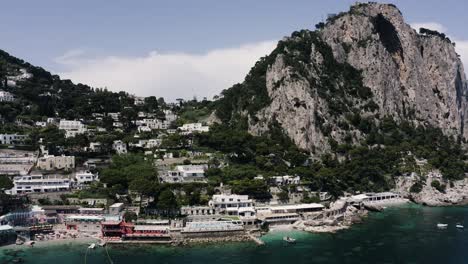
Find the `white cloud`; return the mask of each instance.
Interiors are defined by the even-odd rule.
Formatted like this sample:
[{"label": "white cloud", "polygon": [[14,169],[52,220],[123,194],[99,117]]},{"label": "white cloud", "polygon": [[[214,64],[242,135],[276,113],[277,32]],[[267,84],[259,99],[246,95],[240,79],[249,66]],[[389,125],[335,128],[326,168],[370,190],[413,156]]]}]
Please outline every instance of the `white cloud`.
[{"label": "white cloud", "polygon": [[59,64],[65,64],[70,65],[74,64],[75,60],[81,56],[85,54],[84,50],[80,49],[74,49],[68,51],[62,55],[54,59],[55,62]]},{"label": "white cloud", "polygon": [[211,97],[238,82],[242,81],[250,69],[259,58],[270,53],[276,45],[276,41],[266,41],[233,48],[216,49],[200,55],[185,53],[158,53],[154,51],[145,56],[139,57],[132,57],[112,56],[100,58],[86,58],[84,52],[80,50],[72,50],[54,60],[66,68],[62,73],[58,73],[61,77],[90,85],[94,87],[106,87],[110,90],[117,91],[123,91],[142,96],[161,96],[171,100],[179,97],[184,98],[192,98],[195,94],[199,99],[205,96]]},{"label": "white cloud", "polygon": [[419,32],[420,27],[421,28],[424,28],[438,31],[439,32],[443,33],[447,31],[447,28],[441,24],[436,22],[423,22],[419,23],[411,23],[410,25]]}]

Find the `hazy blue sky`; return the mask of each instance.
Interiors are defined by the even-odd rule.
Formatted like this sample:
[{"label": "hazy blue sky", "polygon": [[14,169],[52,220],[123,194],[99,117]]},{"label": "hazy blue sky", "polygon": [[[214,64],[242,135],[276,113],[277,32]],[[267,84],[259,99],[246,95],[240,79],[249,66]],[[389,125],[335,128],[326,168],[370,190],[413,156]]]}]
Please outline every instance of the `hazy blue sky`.
[{"label": "hazy blue sky", "polygon": [[[301,0],[297,1],[255,0],[239,0],[233,1],[209,0],[183,1],[179,0],[165,1],[81,0],[77,1],[55,0],[2,1],[0,31],[2,37],[0,48],[16,56],[77,81],[89,82],[93,85],[106,86],[115,90],[124,89],[132,93],[143,94],[167,95],[174,86],[182,86],[176,93],[187,93],[190,98],[194,93],[200,96],[217,92],[234,82],[238,82],[258,57],[267,54],[277,40],[295,30],[305,28],[311,29],[328,14],[347,10],[354,1],[342,0]],[[460,0],[407,0],[403,1],[388,1],[396,4],[403,13],[408,23],[437,23],[445,28],[451,38],[462,41],[468,39],[468,33],[465,28],[468,1]],[[125,67],[138,67],[144,67],[143,74],[152,77],[142,82],[138,72],[131,73],[125,78],[111,78],[123,71]],[[102,76],[91,76],[85,71],[86,67],[103,72]],[[226,66],[220,61],[218,68],[210,65],[217,64],[216,60],[232,60],[232,65]],[[214,79],[212,72],[219,70],[219,75]],[[175,84],[172,80],[176,75],[179,79]],[[104,78],[111,79],[108,84]]]}]

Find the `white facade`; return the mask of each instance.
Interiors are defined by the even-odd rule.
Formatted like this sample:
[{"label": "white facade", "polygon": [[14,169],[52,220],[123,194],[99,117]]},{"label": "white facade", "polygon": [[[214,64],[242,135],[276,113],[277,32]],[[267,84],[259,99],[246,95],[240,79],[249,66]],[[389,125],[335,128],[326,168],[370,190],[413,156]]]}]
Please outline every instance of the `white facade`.
[{"label": "white facade", "polygon": [[283,176],[273,176],[272,179],[275,185],[285,185],[300,184],[300,176],[294,176],[287,175]]},{"label": "white facade", "polygon": [[70,230],[75,230],[83,232],[97,233],[96,234],[101,232],[101,222],[105,220],[103,216],[95,215],[70,215],[66,217],[64,221],[67,229]]},{"label": "white facade", "polygon": [[148,149],[159,147],[161,145],[162,141],[162,139],[149,139],[146,144],[145,148],[150,148]]},{"label": "white facade", "polygon": [[90,184],[91,183],[95,181],[99,181],[99,179],[98,174],[94,174],[89,171],[83,171],[76,173],[75,178],[78,185]]},{"label": "white facade", "polygon": [[13,181],[14,187],[10,190],[6,192],[13,195],[23,193],[46,192],[62,191],[66,191],[70,190],[71,186],[71,180],[67,177],[60,176],[56,175],[28,175],[24,176],[20,176],[14,177]]},{"label": "white facade", "polygon": [[118,112],[116,113],[108,113],[107,116],[111,117],[114,121],[118,121],[120,117],[120,113]]},{"label": "white facade", "polygon": [[89,147],[89,151],[94,152],[100,152],[102,150],[102,146],[100,142],[90,142]]},{"label": "white facade", "polygon": [[60,130],[64,130],[65,132],[65,137],[67,138],[74,137],[79,134],[83,134],[87,132],[87,130],[86,125],[82,124],[82,122],[81,121],[73,120],[60,120],[59,127]]},{"label": "white facade", "polygon": [[139,123],[143,125],[143,124],[150,128],[152,130],[163,129],[167,129],[169,126],[170,124],[171,123],[165,120],[163,121],[159,119],[155,118],[153,119],[144,119]]},{"label": "white facade", "polygon": [[112,215],[118,215],[122,212],[124,208],[124,204],[122,203],[114,203],[116,204],[112,204],[109,208],[109,214]]},{"label": "white facade", "polygon": [[115,140],[117,141],[114,141],[112,146],[113,150],[115,150],[117,154],[126,154],[127,152],[127,146],[124,142],[120,140]]},{"label": "white facade", "polygon": [[239,215],[239,210],[243,210],[240,208],[249,208],[254,207],[254,203],[252,199],[249,199],[248,195],[230,195],[221,194],[217,195],[213,195],[212,200],[209,201],[209,206],[213,208],[219,212],[224,212],[233,215]]},{"label": "white facade", "polygon": [[67,156],[63,155],[61,156],[47,155],[43,156],[45,157],[40,157],[37,162],[37,167],[42,170],[49,170],[62,169],[69,170],[75,168],[75,157],[73,156]]},{"label": "white facade", "polygon": [[145,103],[145,98],[143,97],[134,97],[134,105],[138,106],[146,104]]},{"label": "white facade", "polygon": [[40,121],[36,121],[38,122],[35,122],[35,126],[38,127],[46,127],[47,126],[47,122]]},{"label": "white facade", "polygon": [[189,134],[191,133],[198,132],[209,132],[209,126],[203,126],[202,123],[187,123],[189,124],[184,124],[184,125],[178,128],[181,132]]},{"label": "white facade", "polygon": [[139,133],[147,132],[151,132],[152,130],[151,128],[145,125],[144,126],[142,125],[143,126],[138,126],[138,128],[137,128]]},{"label": "white facade", "polygon": [[27,138],[27,135],[11,134],[0,134],[0,144],[7,145],[15,145],[24,144]]},{"label": "white facade", "polygon": [[10,93],[2,90],[0,90],[0,102],[10,102],[14,101],[14,97],[13,94]]},{"label": "white facade", "polygon": [[163,176],[162,181],[167,182],[188,182],[201,181],[205,181],[205,170],[207,169],[207,165],[177,165],[174,170],[169,170],[165,176]]},{"label": "white facade", "polygon": [[172,122],[176,121],[177,117],[176,113],[175,115],[171,110],[164,110],[165,118],[165,119],[168,123],[172,123]]}]

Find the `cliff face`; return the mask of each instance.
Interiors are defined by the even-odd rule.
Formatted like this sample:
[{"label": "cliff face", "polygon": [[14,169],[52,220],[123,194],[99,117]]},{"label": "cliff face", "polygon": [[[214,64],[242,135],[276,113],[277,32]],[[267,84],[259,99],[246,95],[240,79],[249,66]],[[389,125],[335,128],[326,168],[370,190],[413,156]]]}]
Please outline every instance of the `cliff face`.
[{"label": "cliff face", "polygon": [[468,139],[468,132],[465,128],[467,109],[467,83],[463,67],[452,43],[446,38],[436,34],[425,35],[419,34],[404,22],[403,16],[395,6],[383,4],[359,4],[352,7],[350,11],[331,18],[316,31],[302,30],[280,41],[274,52],[265,59],[265,80],[263,89],[268,98],[263,100],[260,109],[253,111],[245,111],[247,107],[242,108],[242,104],[254,104],[259,98],[258,91],[252,95],[251,100],[244,98],[232,108],[249,118],[249,131],[254,134],[266,133],[272,123],[279,124],[290,138],[300,147],[318,155],[330,149],[330,139],[339,142],[359,142],[368,131],[368,124],[378,122],[385,116],[389,116],[398,121],[404,120],[416,125],[440,127],[446,135]]}]

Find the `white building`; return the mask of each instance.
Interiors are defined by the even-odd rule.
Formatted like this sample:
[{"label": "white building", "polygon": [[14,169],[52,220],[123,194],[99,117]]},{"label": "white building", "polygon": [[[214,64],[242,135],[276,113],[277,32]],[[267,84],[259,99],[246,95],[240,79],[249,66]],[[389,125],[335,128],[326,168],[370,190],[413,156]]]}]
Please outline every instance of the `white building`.
[{"label": "white building", "polygon": [[13,94],[10,93],[2,90],[0,90],[0,102],[10,102],[14,101],[15,98],[14,98]]},{"label": "white building", "polygon": [[37,121],[36,123],[35,121],[35,126],[38,127],[46,127],[47,126],[47,122],[41,121]]},{"label": "white building", "polygon": [[240,195],[232,194],[230,195],[220,194],[218,195],[213,195],[212,200],[209,201],[209,206],[213,208],[217,211],[221,213],[225,213],[231,215],[239,215],[239,212],[245,209],[254,207],[254,203],[252,199],[249,199],[248,195]]},{"label": "white building", "polygon": [[70,216],[66,216],[64,222],[67,229],[68,230],[75,230],[83,232],[88,232],[97,234],[101,232],[101,222],[104,221],[104,217],[99,215],[68,215]]},{"label": "white building", "polygon": [[169,122],[165,120],[163,121],[159,119],[155,118],[153,119],[143,119],[140,123],[145,126],[150,128],[152,130],[162,129],[166,129],[168,128],[170,124]]},{"label": "white building", "polygon": [[67,156],[63,155],[61,156],[47,155],[43,156],[45,157],[40,157],[37,162],[37,167],[42,170],[51,170],[62,169],[69,170],[75,168],[75,157],[73,156]]},{"label": "white building", "polygon": [[144,105],[145,103],[145,98],[143,97],[136,97],[135,95],[134,100],[134,105],[139,106]]},{"label": "white building", "polygon": [[171,170],[167,172],[166,176],[163,176],[162,181],[165,182],[186,182],[205,181],[205,170],[207,169],[207,165],[177,165],[174,170]]},{"label": "white building", "polygon": [[0,153],[0,175],[16,176],[21,175],[27,175],[31,170],[36,163],[37,159],[37,154],[33,152],[16,152],[14,153]]},{"label": "white building", "polygon": [[90,142],[88,150],[91,152],[98,152],[102,151],[102,144],[99,142]]},{"label": "white building", "polygon": [[89,184],[95,181],[99,181],[99,177],[98,174],[94,174],[89,171],[81,171],[77,173],[76,172],[75,178],[78,185],[84,185]]},{"label": "white building", "polygon": [[68,177],[64,176],[54,175],[28,175],[24,176],[20,176],[14,177],[13,181],[14,187],[10,190],[5,192],[14,195],[24,193],[47,192],[62,191],[66,191],[70,190],[71,186],[71,181]]},{"label": "white building", "polygon": [[116,113],[108,113],[107,116],[111,117],[114,121],[118,121],[120,117],[120,113],[118,112]]},{"label": "white building", "polygon": [[116,151],[116,153],[120,155],[121,154],[126,154],[127,152],[127,146],[124,142],[120,140],[117,140],[113,142],[112,149]]},{"label": "white building", "polygon": [[165,110],[163,111],[165,115],[165,120],[169,123],[171,123],[177,120],[177,115],[175,114],[170,110]]},{"label": "white building", "polygon": [[28,137],[27,135],[13,134],[0,134],[0,144],[5,145],[18,145],[25,144],[25,142]]},{"label": "white building", "polygon": [[162,142],[162,139],[149,139],[146,144],[145,148],[152,149],[152,148],[156,148],[160,146]]},{"label": "white building", "polygon": [[202,123],[187,123],[189,124],[184,124],[184,125],[178,128],[182,133],[189,134],[196,132],[209,132],[209,126],[203,126]]},{"label": "white building", "polygon": [[145,125],[140,125],[142,126],[138,126],[138,128],[137,128],[139,133],[150,132],[153,130],[149,127]]},{"label": "white building", "polygon": [[87,130],[86,125],[82,124],[82,122],[81,121],[73,120],[60,120],[59,127],[60,130],[64,130],[65,132],[65,137],[67,138],[74,137],[79,134],[83,134],[87,132]]},{"label": "white building", "polygon": [[275,176],[271,177],[272,180],[274,184],[279,185],[287,185],[300,184],[300,176],[294,176],[287,175],[283,176]]},{"label": "white building", "polygon": [[109,208],[109,214],[112,215],[121,215],[119,214],[123,211],[124,207],[124,204],[122,203],[116,203],[112,204]]}]

